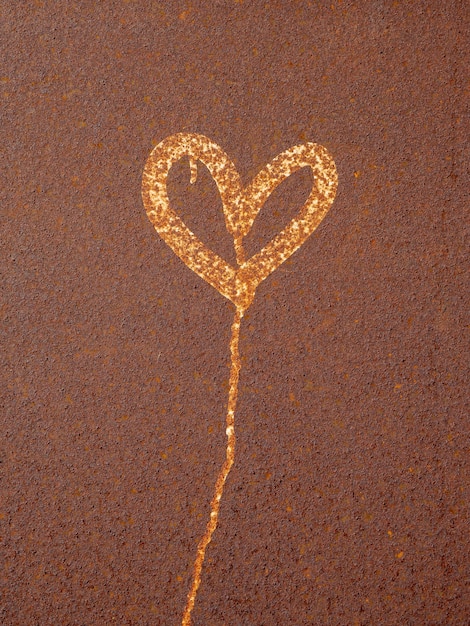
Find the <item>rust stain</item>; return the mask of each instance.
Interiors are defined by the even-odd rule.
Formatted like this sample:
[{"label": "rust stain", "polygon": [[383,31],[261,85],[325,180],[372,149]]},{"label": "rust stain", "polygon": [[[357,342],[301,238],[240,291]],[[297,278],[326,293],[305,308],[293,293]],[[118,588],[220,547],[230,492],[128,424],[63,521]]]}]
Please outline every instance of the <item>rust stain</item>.
[{"label": "rust stain", "polygon": [[[468,168],[465,163],[468,5],[462,2],[378,2],[292,3],[115,2],[6,2],[2,3],[0,93],[2,104],[2,300],[0,501],[2,624],[181,624],[199,542],[206,530],[216,479],[225,460],[230,331],[236,307],[188,270],[155,233],[141,205],[142,169],[153,147],[178,131],[202,133],[223,147],[237,167],[244,188],[273,157],[293,145],[317,141],[333,154],[341,182],[331,211],[303,248],[256,288],[257,296],[240,323],[241,373],[236,411],[236,458],[223,492],[217,528],[207,550],[191,620],[198,626],[253,624],[467,624],[470,607],[467,579],[469,557],[467,320],[470,303],[465,271],[468,266]],[[193,188],[187,159],[172,168],[168,184],[171,206],[200,240],[238,271],[232,235],[227,233],[218,188],[202,162],[193,158]],[[274,190],[242,243],[248,261],[289,222],[310,194],[311,169],[294,173]]]}]

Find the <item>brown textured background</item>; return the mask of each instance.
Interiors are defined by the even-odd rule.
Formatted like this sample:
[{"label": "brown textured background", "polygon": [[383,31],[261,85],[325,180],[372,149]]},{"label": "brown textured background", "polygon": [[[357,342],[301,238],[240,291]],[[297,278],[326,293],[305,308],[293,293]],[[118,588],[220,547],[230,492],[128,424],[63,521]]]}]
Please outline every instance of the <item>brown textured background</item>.
[{"label": "brown textured background", "polygon": [[[224,456],[231,304],[187,268],[157,236],[145,214],[140,197],[141,172],[152,145],[180,130],[205,134],[227,151],[246,182],[277,153],[305,140],[319,142],[333,154],[339,171],[339,191],[330,213],[310,240],[260,287],[241,331],[242,370],[236,424],[239,446],[223,499],[220,524],[207,554],[193,625],[468,625],[470,618],[469,594],[467,342],[464,317],[469,305],[466,252],[468,179],[465,167],[465,57],[469,10],[466,2],[334,2],[1,2],[0,18],[1,72],[2,349],[1,472],[1,624],[27,626],[116,624],[173,625],[180,623],[198,541],[204,530],[215,480]],[[199,182],[191,188],[187,163],[174,167],[169,184],[172,199],[189,226],[228,261],[234,258],[214,183],[200,165]],[[283,183],[266,204],[246,243],[249,253],[261,248],[296,212],[309,191],[310,178],[302,171]]]}]

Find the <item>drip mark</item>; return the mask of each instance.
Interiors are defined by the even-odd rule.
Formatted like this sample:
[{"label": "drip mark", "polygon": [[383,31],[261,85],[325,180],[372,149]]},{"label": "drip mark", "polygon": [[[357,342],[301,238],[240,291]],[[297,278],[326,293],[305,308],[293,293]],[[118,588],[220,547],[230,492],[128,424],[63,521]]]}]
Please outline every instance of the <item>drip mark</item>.
[{"label": "drip mark", "polygon": [[190,157],[189,161],[190,167],[190,184],[192,184],[196,183],[197,179],[197,161]]},{"label": "drip mark", "polygon": [[231,366],[229,384],[229,394],[226,421],[227,446],[226,453],[226,458],[216,482],[214,496],[211,502],[211,510],[210,519],[207,525],[205,533],[198,545],[191,588],[188,594],[187,601],[182,620],[182,626],[191,626],[191,612],[194,606],[197,592],[201,581],[201,574],[206,550],[217,527],[220,503],[227,478],[234,462],[236,436],[235,438],[234,420],[238,391],[238,384],[241,365],[239,354],[239,334],[243,310],[237,308],[232,326],[230,346],[231,358]]}]

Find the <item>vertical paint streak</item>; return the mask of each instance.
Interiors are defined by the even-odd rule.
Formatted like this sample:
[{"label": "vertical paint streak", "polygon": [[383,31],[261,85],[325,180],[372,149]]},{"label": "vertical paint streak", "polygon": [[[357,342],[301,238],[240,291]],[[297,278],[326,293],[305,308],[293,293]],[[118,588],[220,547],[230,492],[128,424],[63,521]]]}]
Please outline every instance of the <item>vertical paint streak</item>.
[{"label": "vertical paint streak", "polygon": [[236,256],[236,261],[239,268],[245,261],[245,255],[244,250],[242,244],[242,239],[244,239],[240,236],[236,236],[235,238],[234,236],[234,245]]},{"label": "vertical paint streak", "polygon": [[189,160],[190,168],[190,184],[195,184],[197,180],[197,161],[195,160],[190,156]]},{"label": "vertical paint streak", "polygon": [[234,461],[235,453],[235,413],[238,391],[238,386],[241,363],[239,355],[239,331],[244,311],[237,307],[231,331],[230,349],[231,355],[231,366],[229,384],[229,392],[226,422],[226,431],[227,439],[226,458],[216,482],[214,495],[211,504],[210,520],[207,524],[206,531],[199,543],[194,567],[192,585],[187,597],[187,601],[182,620],[182,626],[191,626],[191,613],[195,603],[197,592],[201,582],[201,573],[207,547],[217,526],[221,500],[224,487]]}]

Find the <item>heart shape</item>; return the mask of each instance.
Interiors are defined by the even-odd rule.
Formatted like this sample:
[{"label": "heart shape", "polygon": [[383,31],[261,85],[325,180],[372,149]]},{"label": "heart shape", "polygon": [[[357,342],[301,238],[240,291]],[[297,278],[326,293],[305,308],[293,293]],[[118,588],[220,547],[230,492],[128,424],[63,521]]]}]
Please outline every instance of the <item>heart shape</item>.
[{"label": "heart shape", "polygon": [[[243,190],[240,177],[234,165],[227,155],[219,146],[203,135],[186,133],[179,133],[165,139],[154,148],[147,161],[143,172],[142,191],[143,203],[150,220],[159,234],[185,264],[235,304],[239,311],[244,312],[252,302],[257,287],[262,281],[297,250],[314,231],[325,216],[334,200],[337,187],[337,175],[335,163],[325,148],[317,144],[309,143],[292,147],[279,155],[259,172],[248,186]],[[217,184],[221,198],[227,230],[233,235],[238,268],[233,267],[202,243],[170,207],[166,183],[169,169],[184,156],[190,156],[191,179],[193,183],[198,159],[206,166]],[[311,168],[314,178],[314,185],[307,200],[299,212],[283,230],[259,252],[248,260],[244,259],[242,240],[250,230],[257,215],[269,196],[278,185],[294,172],[306,166]]]}]

